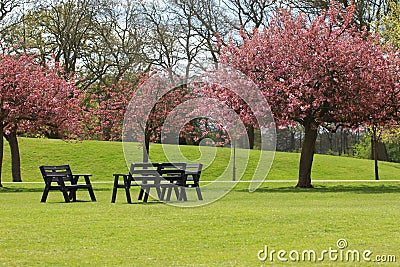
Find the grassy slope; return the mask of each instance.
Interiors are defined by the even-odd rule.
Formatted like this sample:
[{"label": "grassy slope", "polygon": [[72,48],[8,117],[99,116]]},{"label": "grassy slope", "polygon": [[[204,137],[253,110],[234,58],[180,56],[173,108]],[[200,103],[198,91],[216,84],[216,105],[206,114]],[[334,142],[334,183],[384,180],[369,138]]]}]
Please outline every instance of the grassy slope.
[{"label": "grassy slope", "polygon": [[[336,241],[343,237],[349,242],[349,249],[370,250],[376,254],[397,255],[397,263],[384,265],[397,267],[400,260],[400,233],[397,229],[400,216],[400,183],[376,184],[353,183],[349,184],[318,184],[316,190],[299,190],[287,183],[265,184],[254,193],[249,193],[245,184],[240,184],[225,197],[212,204],[196,208],[178,208],[156,202],[127,205],[122,191],[118,193],[117,204],[110,203],[111,193],[110,184],[95,184],[97,202],[64,203],[60,193],[52,192],[45,204],[39,202],[43,188],[43,184],[7,184],[0,191],[0,264],[7,266],[273,266],[279,262],[268,262],[263,265],[257,258],[257,252],[268,245],[270,249],[291,251],[314,250],[318,252],[331,248],[336,249]],[[112,172],[125,168],[120,143],[88,142],[71,144],[53,140],[22,139],[21,144],[24,177],[26,181],[40,181],[37,167],[41,164],[70,163],[78,172],[93,172],[97,181],[110,181]],[[372,178],[372,162],[338,157],[316,156],[314,177],[322,179],[341,178]],[[296,177],[298,154],[277,153],[270,179],[288,179]],[[380,164],[385,179],[399,178],[399,164]],[[345,263],[326,260],[314,266],[376,266],[376,263]],[[216,165],[222,166],[226,154],[218,155]],[[89,200],[86,192],[78,192],[78,199]],[[153,146],[152,151],[159,157],[160,146]],[[197,152],[188,148],[187,153],[195,158]],[[309,262],[302,262],[293,266],[308,266]],[[205,174],[205,178],[213,175],[211,168]],[[9,173],[5,172],[5,180],[9,180]],[[286,266],[291,264],[285,263],[279,266]],[[137,196],[137,189],[132,193]]]},{"label": "grassy slope", "polygon": [[[38,139],[32,139],[20,138],[20,144],[23,181],[42,181],[38,167],[41,165],[70,164],[73,170],[78,173],[93,173],[93,181],[112,181],[112,173],[127,171],[121,143],[115,142],[86,141],[75,143],[70,143],[58,140]],[[324,155],[315,155],[312,175],[314,179],[363,179],[370,180],[374,179],[373,170],[373,162],[369,160],[363,160],[344,157],[336,157]],[[291,153],[276,153],[271,170],[267,179],[275,179],[292,180],[297,178],[299,159],[299,154]],[[226,166],[230,155],[230,149],[218,149],[216,158],[212,165],[204,172],[203,179],[210,180],[215,179]],[[400,179],[400,164],[380,162],[380,171],[381,179]],[[8,147],[6,147],[3,169],[3,182],[11,181],[10,164],[10,157]],[[165,160],[161,146],[154,144],[150,148],[152,160],[157,161]],[[244,179],[251,179],[252,170],[256,167],[258,151],[251,151],[248,167],[250,171],[245,175]],[[194,160],[201,155],[197,147],[184,146],[182,150],[184,155]]]}]

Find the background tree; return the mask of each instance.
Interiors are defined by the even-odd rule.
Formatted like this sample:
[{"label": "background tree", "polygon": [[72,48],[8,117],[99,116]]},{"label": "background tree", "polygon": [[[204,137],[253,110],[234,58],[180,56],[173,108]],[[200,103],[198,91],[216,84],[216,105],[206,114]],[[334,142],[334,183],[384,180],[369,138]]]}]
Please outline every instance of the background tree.
[{"label": "background tree", "polygon": [[56,1],[44,2],[31,10],[24,16],[24,22],[23,26],[25,45],[32,49],[36,49],[42,57],[42,61],[51,60],[54,54],[55,61],[62,64],[65,74],[76,74],[78,61],[82,58],[82,52],[85,51],[93,33],[93,22],[96,6],[92,5],[93,1],[85,0],[66,0],[64,1]]},{"label": "background tree", "polygon": [[272,0],[222,0],[223,5],[225,6],[228,11],[227,13],[230,14],[230,18],[234,26],[237,30],[242,29],[247,30],[251,32],[253,28],[258,28],[268,26],[268,22],[270,17],[271,12],[282,5],[282,1]]},{"label": "background tree", "polygon": [[[388,14],[390,2],[399,2],[396,0],[339,0],[334,2],[339,3],[344,10],[354,4],[355,9],[354,14],[354,20],[359,29],[363,29],[364,27],[369,31],[375,31],[379,28],[381,19]],[[328,9],[332,0],[284,0],[283,2],[289,6],[313,17],[320,15],[324,10]]]},{"label": "background tree", "polygon": [[391,43],[397,51],[400,47],[400,3],[395,3],[398,1],[394,1],[390,3],[389,7],[389,11],[387,15],[383,18],[382,27],[380,32],[387,43]]},{"label": "background tree", "polygon": [[90,104],[85,117],[85,124],[88,129],[89,133],[88,133],[91,138],[107,141],[113,140],[114,141],[122,141],[122,130],[126,109],[135,93],[137,85],[121,81],[108,87],[101,88],[101,93],[92,94],[90,100]]},{"label": "background tree", "polygon": [[170,2],[172,2],[175,9],[175,13],[182,18],[190,18],[190,20],[186,20],[186,28],[190,30],[193,34],[193,41],[197,45],[196,52],[197,52],[191,60],[193,67],[203,71],[211,66],[218,67],[220,50],[219,42],[224,42],[223,38],[228,35],[228,34],[233,27],[226,9],[221,3],[220,1],[210,0],[195,0],[185,1],[175,0]]},{"label": "background tree", "polygon": [[385,51],[377,44],[377,40],[367,36],[367,32],[361,31],[352,23],[354,9],[353,5],[344,13],[333,3],[329,10],[322,15],[310,20],[303,14],[295,15],[282,9],[271,22],[270,27],[262,31],[257,31],[249,38],[243,35],[243,44],[239,47],[232,44],[224,50],[222,61],[231,64],[249,76],[263,91],[270,103],[275,117],[279,123],[285,125],[295,121],[303,126],[305,133],[300,162],[298,187],[311,187],[311,172],[316,140],[319,126],[325,123],[332,123],[348,125],[355,125],[363,123],[382,123],[390,120],[396,116],[396,107],[399,97],[397,64],[390,51]]},{"label": "background tree", "polygon": [[9,14],[15,9],[21,5],[21,1],[11,0],[1,0],[0,3],[0,21],[3,21],[6,17]]},{"label": "background tree", "polygon": [[[141,7],[137,2],[108,0],[103,3],[102,8],[97,10],[94,20],[94,28],[93,37],[83,55],[83,71],[86,82],[85,87],[102,86],[110,87],[113,84],[118,84],[123,79],[126,81],[135,82],[136,76],[143,72],[148,71],[151,65],[148,61],[145,51],[149,34],[149,27],[145,22]],[[101,95],[102,90],[95,89],[90,90],[94,92],[98,91]]]}]

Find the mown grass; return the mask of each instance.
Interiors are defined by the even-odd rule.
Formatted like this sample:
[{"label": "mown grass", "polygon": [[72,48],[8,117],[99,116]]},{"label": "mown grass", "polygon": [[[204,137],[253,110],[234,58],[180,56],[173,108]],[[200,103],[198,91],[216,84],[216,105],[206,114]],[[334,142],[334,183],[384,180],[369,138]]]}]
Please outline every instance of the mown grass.
[{"label": "mown grass", "polygon": [[[147,204],[126,204],[122,192],[118,196],[116,204],[110,203],[111,190],[107,185],[96,185],[97,203],[81,202],[66,204],[58,192],[51,192],[47,203],[39,203],[41,189],[36,185],[8,185],[0,192],[0,212],[1,224],[0,247],[0,262],[6,266],[264,266],[277,265],[279,261],[261,263],[256,254],[267,245],[274,250],[314,250],[318,252],[331,248],[336,249],[336,241],[344,237],[352,250],[371,250],[376,255],[396,255],[399,261],[400,234],[397,230],[400,216],[400,183],[383,184],[318,184],[315,190],[296,190],[290,183],[266,184],[254,193],[249,193],[245,184],[240,184],[228,195],[215,203],[202,207],[186,209],[174,207],[153,201]],[[316,266],[355,266],[354,262],[334,262],[327,259]],[[78,199],[89,200],[87,192],[78,192]],[[376,263],[360,262],[356,266],[375,266]],[[309,262],[301,262],[299,266],[306,266]]]},{"label": "mown grass", "polygon": [[[350,250],[369,250],[373,252],[372,259],[378,255],[395,255],[397,262],[382,266],[399,266],[400,233],[397,229],[400,216],[400,182],[380,183],[315,183],[316,188],[311,190],[295,189],[293,183],[275,183],[265,183],[254,193],[248,193],[247,183],[240,183],[225,197],[209,205],[195,208],[178,208],[158,202],[127,204],[122,191],[118,193],[117,203],[110,203],[112,183],[98,183],[94,184],[97,202],[90,202],[87,192],[78,192],[79,202],[66,204],[60,192],[50,192],[47,203],[40,203],[43,184],[16,184],[4,183],[5,187],[0,189],[0,264],[6,266],[275,266],[307,266],[311,263],[306,261],[298,263],[272,261],[260,262],[256,254],[267,245],[270,249],[292,251],[337,249],[336,243],[339,238],[346,238]],[[23,139],[21,143],[24,181],[41,181],[38,165],[68,163],[78,172],[92,172],[94,181],[111,181],[113,172],[126,168],[120,144],[94,141],[71,144],[60,141]],[[324,156],[316,156],[313,176],[317,179],[373,179],[372,162],[347,158]],[[268,179],[295,179],[297,171],[298,154],[277,153]],[[311,264],[317,266],[376,266],[377,262],[343,262],[326,260]],[[399,179],[399,165],[380,163],[383,179]],[[225,149],[217,158],[219,168],[226,165]],[[153,157],[161,155],[159,145],[152,145]],[[201,178],[213,177],[212,165]],[[186,147],[188,153],[195,158],[195,148]],[[10,180],[6,171],[3,180]],[[137,196],[137,188],[132,195]]]},{"label": "mown grass", "polygon": [[[22,179],[26,182],[38,182],[42,181],[38,166],[43,165],[70,164],[75,173],[93,173],[93,181],[111,181],[113,173],[127,171],[122,144],[118,142],[87,141],[79,142],[65,142],[60,140],[38,139],[20,138]],[[345,157],[339,157],[324,155],[315,155],[312,177],[317,180],[374,180],[373,162],[369,160],[364,160]],[[267,179],[272,180],[295,180],[297,177],[300,154],[296,153],[278,153],[275,156],[270,172]],[[228,164],[231,153],[230,148],[217,148],[216,157],[211,166],[204,171],[202,179],[213,180],[219,176]],[[385,162],[379,162],[381,180],[400,179],[400,164]],[[9,149],[5,147],[2,181],[7,182],[11,181],[11,165]],[[250,151],[250,159],[243,179],[248,180],[252,178],[252,174],[258,163],[258,151]],[[158,144],[151,144],[150,154],[152,161],[166,161],[162,146]],[[200,155],[198,147],[182,146],[182,154],[192,160],[196,160]]]}]

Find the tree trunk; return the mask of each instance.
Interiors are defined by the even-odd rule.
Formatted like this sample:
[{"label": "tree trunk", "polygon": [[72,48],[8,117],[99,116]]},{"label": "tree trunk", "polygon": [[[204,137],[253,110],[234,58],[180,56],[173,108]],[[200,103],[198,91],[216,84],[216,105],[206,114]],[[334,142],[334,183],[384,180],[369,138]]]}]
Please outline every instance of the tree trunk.
[{"label": "tree trunk", "polygon": [[145,139],[143,143],[143,162],[148,162],[149,160],[149,149],[150,141],[150,137],[149,135],[145,135]]},{"label": "tree trunk", "polygon": [[254,127],[253,125],[248,125],[247,128],[247,132],[249,143],[249,147],[250,149],[254,149],[255,136]]},{"label": "tree trunk", "polygon": [[299,176],[298,183],[296,187],[303,188],[313,188],[311,181],[311,174],[313,159],[315,151],[315,147],[317,135],[317,127],[311,123],[304,126],[305,133],[304,140],[302,148],[301,155],[299,171]]},{"label": "tree trunk", "polygon": [[0,187],[2,187],[1,178],[2,174],[2,170],[3,156],[4,149],[3,145],[4,147],[3,132],[3,127],[1,121],[0,124]]},{"label": "tree trunk", "polygon": [[295,144],[296,146],[295,141],[295,132],[294,130],[289,132],[290,137],[289,135],[290,140],[289,144],[289,148],[287,152],[294,152],[296,149]]},{"label": "tree trunk", "polygon": [[373,135],[371,139],[371,145],[372,155],[374,162],[374,166],[375,180],[379,180],[379,175],[378,162],[378,158],[377,141],[377,136],[376,129],[377,128],[373,127]]},{"label": "tree trunk", "polygon": [[375,157],[374,162],[374,168],[375,176],[375,180],[380,180],[379,176],[378,161]]},{"label": "tree trunk", "polygon": [[12,178],[13,182],[22,182],[21,176],[20,161],[19,145],[18,144],[17,136],[16,132],[12,132],[8,135],[5,135],[10,147],[12,163]]}]

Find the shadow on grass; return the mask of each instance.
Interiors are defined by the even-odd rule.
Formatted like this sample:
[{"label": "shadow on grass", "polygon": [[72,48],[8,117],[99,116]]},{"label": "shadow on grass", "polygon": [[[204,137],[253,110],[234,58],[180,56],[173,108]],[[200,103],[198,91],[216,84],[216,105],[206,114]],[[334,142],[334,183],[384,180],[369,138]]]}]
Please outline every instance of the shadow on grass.
[{"label": "shadow on grass", "polygon": [[68,202],[63,201],[65,200],[55,201],[53,200],[44,202],[40,202],[40,204],[46,205],[57,204],[63,204],[70,205],[74,203],[97,203],[90,200],[81,200],[83,199],[79,200],[79,199],[75,201],[70,200],[72,201]]},{"label": "shadow on grass", "polygon": [[132,205],[150,205],[165,204],[164,202],[158,201],[150,201],[146,202],[140,201],[134,201],[136,202],[129,203],[125,203],[123,204]]},{"label": "shadow on grass", "polygon": [[[255,193],[349,193],[368,194],[372,194],[395,193],[400,194],[400,183],[388,185],[389,184],[381,185],[365,185],[361,184],[353,185],[332,185],[326,186],[320,185],[316,185],[315,188],[308,189],[296,188],[294,186],[276,187],[263,187],[256,190]],[[239,189],[236,191],[243,192],[248,192],[248,189]]]},{"label": "shadow on grass", "polygon": [[43,189],[45,188],[34,188],[16,187],[0,187],[0,193],[12,193],[29,192],[43,192]]},{"label": "shadow on grass", "polygon": [[[44,187],[44,186],[42,187],[0,187],[0,194],[3,193],[13,193],[32,192],[39,192],[43,193]],[[93,187],[95,188],[92,189],[96,192],[96,191],[101,192],[111,191],[112,189],[111,187],[109,188],[102,187],[98,188]],[[83,192],[86,190],[80,190],[77,192]]]}]

